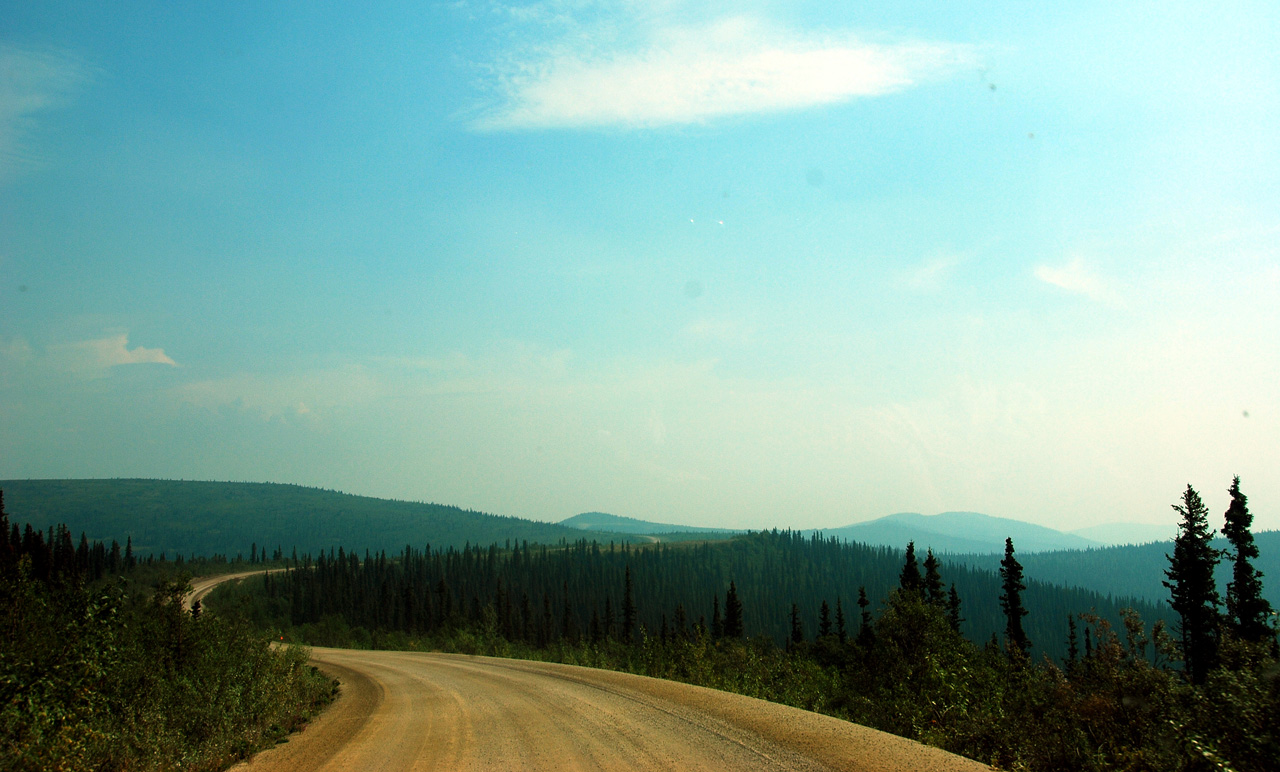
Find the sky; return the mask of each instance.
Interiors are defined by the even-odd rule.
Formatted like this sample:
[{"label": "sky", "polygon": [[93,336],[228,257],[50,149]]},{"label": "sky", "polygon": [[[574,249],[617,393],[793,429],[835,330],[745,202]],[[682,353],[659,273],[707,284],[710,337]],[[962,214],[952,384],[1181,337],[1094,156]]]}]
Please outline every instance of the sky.
[{"label": "sky", "polygon": [[1199,490],[1219,528],[1232,477],[1239,474],[1258,528],[1280,529],[1280,7],[1271,2],[976,3],[637,0],[409,3],[0,3],[0,478],[131,477],[288,482],[552,521],[589,510],[682,524],[747,528],[839,526],[897,512],[975,511],[1067,529],[1117,521],[1164,524],[1188,483]]}]

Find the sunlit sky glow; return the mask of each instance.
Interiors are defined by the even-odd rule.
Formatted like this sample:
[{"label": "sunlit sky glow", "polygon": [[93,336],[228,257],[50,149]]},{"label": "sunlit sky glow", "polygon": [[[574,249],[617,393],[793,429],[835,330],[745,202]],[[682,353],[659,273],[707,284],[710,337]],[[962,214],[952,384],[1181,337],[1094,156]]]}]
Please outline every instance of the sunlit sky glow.
[{"label": "sunlit sky glow", "polygon": [[120,476],[291,482],[549,520],[591,510],[678,523],[741,527],[832,527],[900,511],[972,510],[1069,529],[1108,521],[1165,522],[1186,483],[1196,485],[1219,521],[1232,475],[1239,474],[1260,528],[1280,528],[1280,15],[1275,3],[1071,3],[1062,5],[639,0],[415,3],[383,8],[281,4],[0,3],[0,463],[0,478]]}]

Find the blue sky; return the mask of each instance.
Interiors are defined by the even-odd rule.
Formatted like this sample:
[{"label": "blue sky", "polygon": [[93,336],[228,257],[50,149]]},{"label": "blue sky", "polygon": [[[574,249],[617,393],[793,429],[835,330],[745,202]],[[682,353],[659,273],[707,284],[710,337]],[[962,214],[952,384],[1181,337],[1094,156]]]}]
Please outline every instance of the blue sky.
[{"label": "blue sky", "polygon": [[898,511],[973,510],[1066,528],[1111,521],[1164,522],[1188,482],[1220,517],[1231,476],[1239,473],[1260,527],[1280,528],[1280,141],[1280,12],[1273,4],[1071,3],[1048,11],[1021,3],[952,4],[589,0],[391,4],[375,11],[359,5],[0,3],[0,474],[0,478],[131,476],[292,482],[553,520],[591,509],[680,523],[747,527],[836,526]]}]

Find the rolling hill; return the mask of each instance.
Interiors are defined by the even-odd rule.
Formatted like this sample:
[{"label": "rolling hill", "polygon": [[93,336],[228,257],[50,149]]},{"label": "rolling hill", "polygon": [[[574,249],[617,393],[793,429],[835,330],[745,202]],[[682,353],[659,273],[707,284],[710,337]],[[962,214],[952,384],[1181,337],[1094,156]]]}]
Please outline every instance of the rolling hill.
[{"label": "rolling hill", "polygon": [[690,534],[727,535],[743,531],[659,523],[599,512],[587,512],[560,521],[560,525],[578,529],[612,533],[643,535],[683,533]]},{"label": "rolling hill", "polygon": [[946,512],[932,516],[915,513],[900,513],[843,527],[817,530],[821,534],[866,544],[902,548],[912,540],[921,553],[930,548],[939,553],[1003,553],[1005,538],[1012,538],[1019,554],[1052,550],[1079,549],[1101,546],[1097,542],[1042,526],[1006,518],[999,518],[972,512]]},{"label": "rolling hill", "polygon": [[[1081,550],[1071,550],[1017,555],[1027,578],[1067,587],[1077,587],[1097,592],[1105,596],[1132,596],[1163,605],[1169,597],[1169,590],[1162,585],[1169,562],[1166,555],[1173,552],[1172,541]],[[1280,609],[1280,531],[1262,531],[1254,534],[1260,555],[1253,565],[1265,574],[1262,579],[1264,595],[1276,609]],[[1000,556],[989,554],[947,555],[946,562],[991,571],[998,571]],[[1231,561],[1225,559],[1217,566],[1216,577],[1220,595],[1224,598],[1231,571]],[[1212,545],[1219,549],[1228,549],[1230,544],[1218,538]]]},{"label": "rolling hill", "polygon": [[248,555],[252,544],[270,550],[313,552],[335,548],[400,551],[407,545],[442,547],[511,542],[555,544],[562,540],[641,541],[635,537],[582,530],[561,525],[487,514],[444,505],[370,498],[315,488],[281,484],[125,479],[101,480],[0,480],[7,511],[15,522],[26,522],[43,529],[64,522],[76,537],[83,532],[91,539],[125,542],[130,537],[137,554],[193,555]]}]

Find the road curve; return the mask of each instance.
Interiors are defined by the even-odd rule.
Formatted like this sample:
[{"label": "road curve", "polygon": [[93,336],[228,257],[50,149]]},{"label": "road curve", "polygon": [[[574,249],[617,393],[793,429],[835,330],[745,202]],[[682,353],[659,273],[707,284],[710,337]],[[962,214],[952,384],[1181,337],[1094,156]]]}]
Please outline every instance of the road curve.
[{"label": "road curve", "polygon": [[201,600],[211,592],[220,584],[230,581],[237,581],[247,577],[286,570],[288,569],[259,569],[257,570],[195,578],[191,582],[191,588],[184,598],[183,603],[185,609],[190,610],[194,603]]},{"label": "road curve", "polygon": [[957,772],[989,770],[985,765],[897,737],[826,716],[706,688],[628,674],[556,664],[460,655],[314,648],[312,661],[343,683],[339,700],[302,732],[235,769],[256,772],[298,772],[314,770],[401,770],[500,771],[673,770],[728,772],[736,770],[847,770],[865,772]]}]

